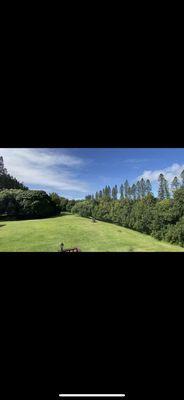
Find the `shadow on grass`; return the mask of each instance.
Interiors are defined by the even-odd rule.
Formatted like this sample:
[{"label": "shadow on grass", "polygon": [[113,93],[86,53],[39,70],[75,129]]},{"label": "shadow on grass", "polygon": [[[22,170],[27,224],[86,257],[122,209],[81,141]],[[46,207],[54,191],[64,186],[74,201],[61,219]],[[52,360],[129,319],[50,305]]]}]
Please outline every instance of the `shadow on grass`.
[{"label": "shadow on grass", "polygon": [[0,224],[0,228],[6,226],[5,224]]}]

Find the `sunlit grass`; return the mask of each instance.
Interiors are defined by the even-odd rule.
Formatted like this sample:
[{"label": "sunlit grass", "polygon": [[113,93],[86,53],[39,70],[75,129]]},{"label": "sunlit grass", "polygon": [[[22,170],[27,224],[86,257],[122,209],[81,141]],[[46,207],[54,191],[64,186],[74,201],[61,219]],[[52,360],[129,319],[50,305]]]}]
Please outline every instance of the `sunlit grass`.
[{"label": "sunlit grass", "polygon": [[73,215],[64,215],[59,217],[46,219],[19,221],[0,221],[0,252],[54,252],[58,251],[60,243],[63,242],[65,247],[78,247],[84,252],[155,252],[182,252],[184,249],[179,246],[175,246],[168,243],[159,241],[149,236],[112,224],[98,221],[94,223],[89,219],[83,218]]}]

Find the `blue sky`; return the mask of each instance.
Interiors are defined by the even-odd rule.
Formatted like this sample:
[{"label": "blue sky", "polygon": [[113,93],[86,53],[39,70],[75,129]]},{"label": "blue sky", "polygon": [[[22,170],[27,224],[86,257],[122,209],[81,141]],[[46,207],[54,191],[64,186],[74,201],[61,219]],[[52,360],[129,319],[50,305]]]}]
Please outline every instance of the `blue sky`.
[{"label": "blue sky", "polygon": [[101,189],[106,185],[114,186],[115,184],[119,185],[127,179],[131,185],[143,176],[145,179],[150,178],[155,195],[157,188],[157,180],[159,173],[163,172],[170,183],[176,174],[178,176],[184,168],[184,149],[142,148],[126,148],[121,149],[117,148],[87,148],[49,149],[45,148],[37,149],[30,149],[0,148],[0,153],[4,158],[4,162],[9,172],[27,185],[32,189],[40,189],[45,190],[49,193],[54,191],[66,197],[79,199],[84,198],[86,194],[93,193]]}]

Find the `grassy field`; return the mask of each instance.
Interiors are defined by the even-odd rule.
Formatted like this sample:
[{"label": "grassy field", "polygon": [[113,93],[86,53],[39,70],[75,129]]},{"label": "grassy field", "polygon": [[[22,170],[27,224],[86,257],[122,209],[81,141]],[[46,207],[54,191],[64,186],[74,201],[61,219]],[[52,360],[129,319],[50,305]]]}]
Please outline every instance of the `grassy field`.
[{"label": "grassy field", "polygon": [[62,241],[65,247],[78,247],[84,252],[104,252],[109,251],[120,252],[135,251],[139,252],[143,251],[150,252],[179,252],[184,251],[184,248],[172,245],[168,243],[159,241],[151,237],[116,225],[98,221],[95,223],[88,219],[72,215],[65,215],[59,217],[39,220],[17,221],[0,221],[0,252],[54,252],[58,251],[59,245]]}]

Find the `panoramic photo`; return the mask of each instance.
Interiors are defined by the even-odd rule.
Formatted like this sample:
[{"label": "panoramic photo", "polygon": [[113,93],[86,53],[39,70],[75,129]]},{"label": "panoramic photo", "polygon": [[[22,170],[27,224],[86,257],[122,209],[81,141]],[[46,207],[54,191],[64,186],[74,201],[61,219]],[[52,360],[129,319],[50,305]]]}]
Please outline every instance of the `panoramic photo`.
[{"label": "panoramic photo", "polygon": [[0,252],[102,252],[184,252],[184,148],[0,148]]}]

